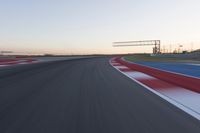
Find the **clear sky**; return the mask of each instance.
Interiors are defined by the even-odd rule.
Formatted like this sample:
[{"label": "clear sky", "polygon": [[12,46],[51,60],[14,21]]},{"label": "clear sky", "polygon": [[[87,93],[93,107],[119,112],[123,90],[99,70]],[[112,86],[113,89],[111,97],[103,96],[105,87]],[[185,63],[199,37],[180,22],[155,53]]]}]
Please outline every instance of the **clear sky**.
[{"label": "clear sky", "polygon": [[152,51],[152,47],[137,47],[115,48],[112,47],[112,42],[115,41],[143,40],[150,39],[160,39],[162,42],[162,47],[168,48],[171,44],[172,49],[177,48],[179,44],[183,44],[183,49],[200,48],[200,0],[0,0],[0,50],[12,50],[17,52],[35,54],[43,53],[64,54],[80,54],[103,53],[138,52],[147,52]]}]

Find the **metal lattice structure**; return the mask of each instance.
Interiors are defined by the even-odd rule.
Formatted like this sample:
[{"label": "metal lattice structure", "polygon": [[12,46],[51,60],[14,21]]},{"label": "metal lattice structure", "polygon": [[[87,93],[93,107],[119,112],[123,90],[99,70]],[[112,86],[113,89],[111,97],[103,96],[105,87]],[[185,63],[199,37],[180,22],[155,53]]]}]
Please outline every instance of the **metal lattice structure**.
[{"label": "metal lattice structure", "polygon": [[154,54],[158,54],[161,53],[160,49],[161,41],[159,40],[145,40],[141,41],[131,41],[117,42],[113,42],[114,46],[113,44],[113,47],[119,47],[134,46],[149,46],[154,45],[153,52]]}]

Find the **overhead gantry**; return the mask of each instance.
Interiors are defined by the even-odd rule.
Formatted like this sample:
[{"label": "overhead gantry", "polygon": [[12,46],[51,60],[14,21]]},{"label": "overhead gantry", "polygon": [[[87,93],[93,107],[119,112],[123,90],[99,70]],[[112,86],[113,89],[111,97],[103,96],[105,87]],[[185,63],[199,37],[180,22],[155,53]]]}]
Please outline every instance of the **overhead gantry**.
[{"label": "overhead gantry", "polygon": [[154,45],[153,52],[153,54],[157,54],[161,53],[160,47],[161,43],[161,41],[159,40],[143,40],[141,41],[131,41],[117,42],[113,42],[113,47],[119,47],[134,46],[147,46]]}]

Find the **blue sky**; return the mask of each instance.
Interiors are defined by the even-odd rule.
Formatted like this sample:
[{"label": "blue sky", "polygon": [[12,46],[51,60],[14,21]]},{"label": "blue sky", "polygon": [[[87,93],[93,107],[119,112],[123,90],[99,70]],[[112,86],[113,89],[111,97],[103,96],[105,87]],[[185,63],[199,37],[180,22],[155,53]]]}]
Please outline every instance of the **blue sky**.
[{"label": "blue sky", "polygon": [[152,47],[138,47],[116,48],[112,48],[112,42],[115,41],[158,39],[162,40],[162,47],[168,48],[172,44],[172,49],[177,48],[179,44],[183,44],[185,49],[191,49],[192,43],[194,48],[200,48],[200,1],[196,0],[136,0],[66,0],[0,0],[0,46],[2,50],[11,50],[23,53],[34,53],[75,54],[108,53],[146,52],[152,52]]}]

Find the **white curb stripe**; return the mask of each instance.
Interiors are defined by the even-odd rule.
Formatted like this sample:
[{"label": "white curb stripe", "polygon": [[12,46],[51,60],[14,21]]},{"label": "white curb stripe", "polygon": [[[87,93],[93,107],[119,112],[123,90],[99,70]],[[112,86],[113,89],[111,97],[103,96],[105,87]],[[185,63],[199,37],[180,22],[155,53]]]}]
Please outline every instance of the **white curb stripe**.
[{"label": "white curb stripe", "polygon": [[157,79],[153,77],[148,75],[141,72],[136,71],[132,71],[130,72],[125,72],[126,74],[133,78],[138,79],[136,80],[145,79],[152,80],[153,79]]},{"label": "white curb stripe", "polygon": [[113,66],[116,67],[118,69],[128,69],[128,67],[124,66]]}]

